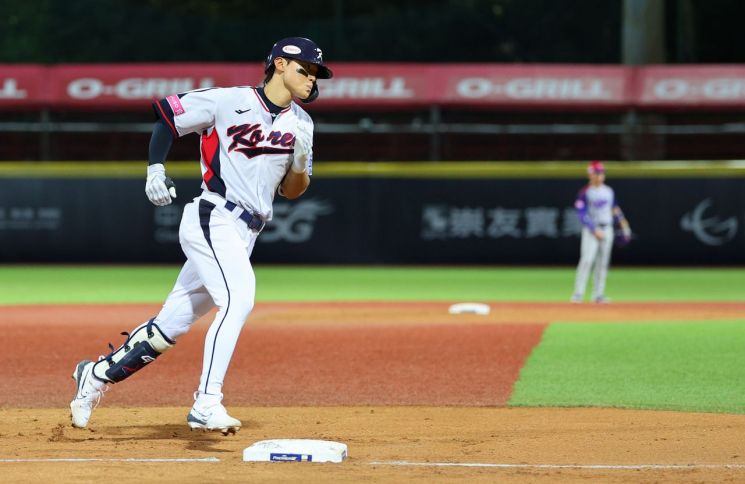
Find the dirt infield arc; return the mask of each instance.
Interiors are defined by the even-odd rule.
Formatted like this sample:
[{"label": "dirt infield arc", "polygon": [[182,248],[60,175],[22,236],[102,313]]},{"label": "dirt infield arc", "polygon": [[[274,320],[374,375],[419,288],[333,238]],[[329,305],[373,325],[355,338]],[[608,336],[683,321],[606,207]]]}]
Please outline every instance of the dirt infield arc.
[{"label": "dirt infield arc", "polygon": [[[433,326],[401,323],[405,310],[395,319],[396,307],[388,307],[376,314],[374,305],[335,305],[263,305],[258,307],[240,339],[226,382],[227,403],[246,405],[412,405],[504,405],[524,360],[540,338],[544,324],[461,324],[448,315]],[[5,396],[5,405],[37,407],[64,406],[69,399],[71,367],[82,357],[93,359],[105,350],[108,340],[118,346],[124,338],[119,332],[155,314],[157,306],[92,306],[22,307],[4,308],[3,339],[13,343],[13,353],[0,356],[16,369],[14,375],[24,381],[23,386],[13,379],[2,379],[0,390]],[[209,318],[203,318],[192,331],[180,339],[174,349],[127,382],[125,392],[116,385],[106,397],[106,405],[188,405],[201,370],[202,346]],[[430,311],[427,305],[412,305],[409,317]]]},{"label": "dirt infield arc", "polygon": [[[745,446],[741,438],[745,423],[743,416],[585,409],[503,409],[521,367],[550,321],[600,321],[736,319],[745,314],[745,303],[572,305],[568,304],[495,303],[489,316],[447,314],[447,303],[315,303],[311,304],[258,304],[242,335],[226,383],[226,404],[246,425],[236,440],[190,433],[182,423],[201,369],[202,346],[208,318],[200,322],[157,362],[109,392],[86,430],[70,429],[67,414],[73,365],[83,357],[94,358],[106,350],[106,342],[121,343],[119,333],[157,313],[156,305],[120,305],[0,306],[0,365],[7,370],[0,382],[0,474],[21,482],[35,475],[41,480],[63,476],[62,480],[94,479],[94,468],[106,467],[110,479],[132,474],[126,463],[109,461],[93,465],[46,461],[31,468],[29,462],[3,463],[2,459],[153,457],[219,458],[220,463],[169,464],[162,480],[184,482],[203,480],[213,472],[204,466],[217,466],[228,480],[242,480],[249,464],[240,463],[240,448],[263,438],[326,438],[348,442],[352,459],[338,468],[307,472],[296,467],[268,468],[252,464],[251,472],[266,479],[369,480],[448,477],[488,481],[534,479],[568,480],[595,478],[669,481],[745,479]],[[370,464],[378,460],[397,461],[536,464],[536,467],[464,468]],[[690,468],[541,468],[538,464],[638,465],[683,463]]]}]

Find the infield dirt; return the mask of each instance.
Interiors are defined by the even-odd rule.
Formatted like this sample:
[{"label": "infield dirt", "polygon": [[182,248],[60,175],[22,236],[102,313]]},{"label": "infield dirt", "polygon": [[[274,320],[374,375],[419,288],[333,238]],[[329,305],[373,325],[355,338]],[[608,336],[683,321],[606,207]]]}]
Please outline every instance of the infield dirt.
[{"label": "infield dirt", "polygon": [[[603,306],[535,303],[493,304],[490,316],[448,315],[446,303],[259,304],[244,330],[226,381],[226,405],[245,427],[234,437],[190,432],[184,422],[200,372],[202,342],[209,318],[202,319],[171,351],[130,380],[111,389],[84,430],[70,428],[67,407],[74,387],[69,375],[78,359],[95,357],[106,350],[106,342],[121,344],[119,333],[156,314],[159,306],[0,306],[0,364],[6,370],[0,384],[0,472],[0,482],[89,482],[102,480],[184,482],[392,481],[447,479],[477,481],[572,481],[598,478],[612,482],[646,481],[695,482],[742,481],[745,477],[745,416],[604,409],[523,409],[504,407],[521,367],[549,321],[689,320],[742,318],[745,304],[613,304]],[[242,463],[241,450],[256,441],[269,438],[310,438],[336,440],[349,444],[350,458],[343,464]],[[218,458],[218,462],[135,463],[119,461],[53,462],[48,459],[176,458],[189,459]],[[434,463],[507,464],[503,467],[437,467]],[[553,467],[559,465],[632,466],[627,468]],[[402,460],[422,464],[401,466],[373,462]],[[39,462],[12,462],[8,459],[43,459]]]}]

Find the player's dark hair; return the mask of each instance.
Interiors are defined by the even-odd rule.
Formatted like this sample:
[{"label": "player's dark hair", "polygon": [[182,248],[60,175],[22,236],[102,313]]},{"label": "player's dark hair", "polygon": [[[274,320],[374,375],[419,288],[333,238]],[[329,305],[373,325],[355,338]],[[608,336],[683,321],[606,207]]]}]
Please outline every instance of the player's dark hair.
[{"label": "player's dark hair", "polygon": [[270,81],[274,74],[275,70],[275,66],[273,64],[265,71],[264,85],[268,84],[269,80]]}]

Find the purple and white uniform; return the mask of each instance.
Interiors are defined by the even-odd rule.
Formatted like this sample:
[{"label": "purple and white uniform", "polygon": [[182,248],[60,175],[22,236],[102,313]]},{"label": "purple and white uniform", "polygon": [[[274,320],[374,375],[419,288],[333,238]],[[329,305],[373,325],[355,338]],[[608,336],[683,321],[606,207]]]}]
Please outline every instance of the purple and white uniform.
[{"label": "purple and white uniform", "polygon": [[581,189],[575,202],[578,215],[583,226],[593,232],[597,226],[601,228],[612,225],[614,217],[613,213],[613,209],[618,206],[615,200],[614,192],[612,188],[604,184],[596,187],[588,185]]},{"label": "purple and white uniform", "polygon": [[[593,287],[593,300],[604,299],[605,284],[612,250],[614,235],[613,225],[614,219],[614,209],[618,208],[613,189],[605,184],[594,186],[588,184],[580,190],[575,203],[577,214],[583,226],[581,241],[580,260],[577,267],[575,282],[574,298],[582,300],[590,273],[594,266],[595,273]],[[594,233],[597,229],[604,234],[603,240],[598,240]]]}]

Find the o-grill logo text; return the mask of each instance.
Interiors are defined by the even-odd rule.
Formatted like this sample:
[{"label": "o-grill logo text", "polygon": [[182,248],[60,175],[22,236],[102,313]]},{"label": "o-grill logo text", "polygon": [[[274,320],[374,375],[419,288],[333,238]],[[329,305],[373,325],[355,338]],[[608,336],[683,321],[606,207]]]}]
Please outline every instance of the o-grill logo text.
[{"label": "o-grill logo text", "polygon": [[18,88],[17,80],[12,78],[8,78],[1,81],[0,84],[0,99],[23,99],[28,98],[28,93],[26,90]]},{"label": "o-grill logo text", "polygon": [[165,97],[175,92],[185,92],[200,88],[209,88],[215,85],[214,79],[206,77],[202,78],[127,78],[116,81],[112,84],[108,84],[102,79],[91,77],[71,80],[66,87],[67,94],[70,98],[85,100],[94,99],[104,96],[112,96],[116,98],[130,100],[158,98]]},{"label": "o-grill logo text", "polygon": [[[248,158],[252,158],[264,154],[289,153],[293,152],[295,137],[293,133],[283,133],[279,131],[271,131],[267,137],[260,128],[260,123],[252,124],[235,125],[228,128],[227,133],[233,140],[228,149],[228,152],[237,151],[243,154]],[[266,141],[269,145],[262,146],[258,146],[258,143]]]}]

